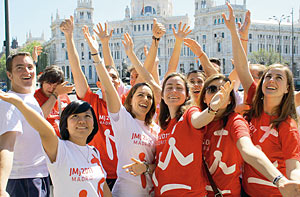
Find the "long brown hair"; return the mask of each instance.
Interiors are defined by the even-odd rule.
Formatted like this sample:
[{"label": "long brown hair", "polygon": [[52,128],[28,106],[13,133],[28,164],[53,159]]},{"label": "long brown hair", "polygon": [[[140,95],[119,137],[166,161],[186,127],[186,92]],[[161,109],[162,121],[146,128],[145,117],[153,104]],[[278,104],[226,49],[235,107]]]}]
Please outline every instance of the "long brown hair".
[{"label": "long brown hair", "polygon": [[[180,119],[180,118],[189,106],[190,104],[190,100],[188,84],[186,79],[185,76],[179,73],[173,73],[169,75],[168,75],[163,82],[161,94],[162,98],[163,98],[163,94],[166,86],[167,81],[171,78],[178,76],[179,77],[183,80],[186,91],[187,98],[183,104],[179,106],[178,110],[177,110],[175,118],[178,120]],[[168,106],[164,101],[164,100],[165,99],[161,99],[160,105],[159,122],[160,126],[162,129],[166,129],[170,120],[170,112]]]},{"label": "long brown hair", "polygon": [[124,106],[126,109],[131,115],[134,119],[136,117],[134,113],[132,111],[132,100],[133,96],[139,87],[145,86],[149,87],[152,93],[152,104],[150,109],[147,113],[145,117],[145,125],[149,126],[152,122],[153,118],[154,115],[156,110],[156,106],[155,102],[154,95],[153,91],[151,87],[148,83],[137,83],[139,84],[135,84],[130,90],[127,97],[126,98],[125,103],[124,101]]},{"label": "long brown hair", "polygon": [[[215,74],[206,79],[202,90],[200,94],[199,100],[197,102],[198,105],[202,111],[206,109],[208,107],[204,100],[207,88],[211,83],[212,82],[216,80],[221,80],[225,82],[229,81],[230,83],[230,79],[225,76],[221,74]],[[235,98],[234,91],[233,89],[230,93],[230,102],[227,106],[225,110],[221,116],[222,116],[223,122],[223,127],[225,127],[227,123],[229,115],[233,112],[236,106],[236,102]]]},{"label": "long brown hair", "polygon": [[278,128],[281,122],[287,119],[289,116],[297,122],[297,116],[295,107],[294,96],[294,88],[293,77],[292,73],[288,67],[280,64],[273,64],[268,67],[263,74],[261,79],[258,84],[256,91],[250,110],[246,112],[245,116],[248,121],[251,121],[252,118],[260,117],[264,110],[263,105],[264,93],[263,95],[262,87],[266,74],[272,69],[276,68],[283,69],[285,72],[287,78],[288,92],[289,93],[284,94],[282,98],[281,103],[277,106],[276,107],[276,115],[278,115],[278,118],[271,120],[272,128]]}]

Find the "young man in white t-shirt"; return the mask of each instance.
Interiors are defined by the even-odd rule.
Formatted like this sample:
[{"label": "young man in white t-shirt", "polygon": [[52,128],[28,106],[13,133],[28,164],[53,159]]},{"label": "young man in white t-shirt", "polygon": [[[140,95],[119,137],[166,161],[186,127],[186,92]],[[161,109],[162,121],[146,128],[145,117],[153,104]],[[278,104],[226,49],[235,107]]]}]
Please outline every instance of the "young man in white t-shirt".
[{"label": "young man in white t-shirt", "polygon": [[[1,111],[0,116],[0,197],[8,196],[8,194],[12,197],[16,196],[29,197],[42,196],[49,197],[49,187],[48,172],[44,153],[38,132],[31,127],[17,108],[10,104],[1,100],[0,101],[0,107]],[[7,75],[11,82],[12,87],[10,92],[16,94],[26,102],[32,108],[42,115],[42,111],[37,102],[33,96],[36,84],[36,67],[29,53],[18,53],[7,58]]]}]

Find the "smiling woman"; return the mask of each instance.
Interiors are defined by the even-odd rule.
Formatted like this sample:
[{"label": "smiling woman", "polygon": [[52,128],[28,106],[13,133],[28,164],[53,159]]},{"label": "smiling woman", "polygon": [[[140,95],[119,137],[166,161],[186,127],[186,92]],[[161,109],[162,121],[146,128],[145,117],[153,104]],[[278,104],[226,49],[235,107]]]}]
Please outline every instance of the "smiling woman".
[{"label": "smiling woman", "polygon": [[92,140],[98,129],[97,119],[93,109],[87,102],[79,101],[74,101],[69,104],[62,113],[61,118],[60,127],[61,139],[58,139],[53,128],[50,123],[39,114],[21,100],[16,94],[0,92],[0,97],[1,99],[14,105],[18,108],[32,127],[39,133],[43,147],[47,156],[47,164],[53,182],[54,190],[54,196],[80,196],[84,193],[90,196],[112,196],[105,180],[106,174],[101,164],[99,152],[91,146],[86,144]]}]

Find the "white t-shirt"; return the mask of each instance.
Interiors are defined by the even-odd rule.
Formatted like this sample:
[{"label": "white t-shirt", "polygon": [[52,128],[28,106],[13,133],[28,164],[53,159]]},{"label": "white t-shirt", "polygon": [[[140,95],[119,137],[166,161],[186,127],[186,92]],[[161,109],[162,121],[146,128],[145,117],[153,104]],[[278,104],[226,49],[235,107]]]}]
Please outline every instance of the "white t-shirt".
[{"label": "white t-shirt", "polygon": [[98,151],[92,146],[87,145],[85,146],[80,146],[71,142],[67,140],[62,140],[58,139],[58,147],[56,159],[53,163],[47,158],[48,167],[53,184],[54,192],[54,197],[71,197],[82,196],[95,197],[102,196],[101,193],[103,194],[103,187],[105,182],[106,174],[102,166],[100,159],[100,155]]},{"label": "white t-shirt", "polygon": [[150,163],[154,162],[155,150],[155,143],[157,139],[157,135],[159,131],[159,127],[154,123],[149,127],[144,124],[144,121],[140,121],[132,117],[131,114],[126,111],[125,107],[121,106],[119,113],[109,113],[110,118],[112,126],[115,136],[115,140],[118,158],[117,173],[118,177],[113,189],[112,193],[114,197],[127,196],[135,197],[146,196],[150,196],[150,191],[152,190],[153,186],[151,179],[149,175],[134,176],[128,173],[126,173],[125,169],[122,169],[122,166],[133,163],[131,159],[132,157]]},{"label": "white t-shirt", "polygon": [[[40,137],[38,132],[31,127],[22,114],[15,106],[7,102],[0,100],[0,107],[1,111],[0,116],[0,135],[10,131],[15,131],[20,135],[17,135],[14,150],[13,167],[9,178],[12,179],[30,178],[43,177],[48,177],[48,172],[46,162],[46,158],[44,154]],[[13,93],[19,96],[28,105],[43,116],[42,111],[38,103],[32,94],[21,94],[10,91],[8,93]]]}]

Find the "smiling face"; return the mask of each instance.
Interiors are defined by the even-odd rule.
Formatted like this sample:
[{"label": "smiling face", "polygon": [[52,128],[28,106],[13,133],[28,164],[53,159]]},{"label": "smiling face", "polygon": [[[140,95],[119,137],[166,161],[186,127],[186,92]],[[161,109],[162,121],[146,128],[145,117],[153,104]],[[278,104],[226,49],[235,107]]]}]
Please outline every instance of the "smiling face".
[{"label": "smiling face", "polygon": [[77,144],[81,144],[85,145],[87,137],[90,135],[94,127],[94,122],[92,113],[90,109],[84,112],[75,114],[71,114],[67,119],[67,128],[69,132],[70,138],[69,136],[69,140]]},{"label": "smiling face", "polygon": [[144,121],[147,114],[150,110],[153,103],[153,99],[154,99],[152,91],[148,86],[144,85],[139,87],[138,87],[132,97],[131,103],[132,109],[132,113],[135,115],[136,119]]},{"label": "smiling face", "polygon": [[28,56],[19,55],[14,58],[12,62],[12,71],[7,73],[8,78],[11,80],[12,90],[18,93],[20,93],[25,94],[30,93],[34,90],[36,82],[36,67],[33,63],[33,60]]},{"label": "smiling face", "polygon": [[281,99],[282,98],[284,94],[288,93],[288,91],[289,87],[287,81],[287,77],[284,69],[280,68],[271,68],[265,75],[263,81],[262,87],[262,91],[265,97],[276,97]]},{"label": "smiling face", "polygon": [[163,96],[164,102],[168,105],[169,109],[171,107],[177,107],[177,108],[183,104],[186,100],[188,95],[186,94],[187,90],[185,84],[185,83],[179,76],[175,76],[170,78],[166,81],[166,83],[163,92]]},{"label": "smiling face", "polygon": [[[205,91],[204,103],[206,103],[208,107],[213,97],[220,89],[220,87],[224,85],[225,83],[226,82],[222,79],[218,79],[213,81],[212,81],[207,87]],[[221,109],[225,109],[230,102],[230,98],[228,98],[228,99],[222,107],[219,108]]]},{"label": "smiling face", "polygon": [[193,97],[197,100],[198,97],[199,99],[200,93],[201,91],[204,83],[203,76],[201,73],[191,73],[188,77],[188,82],[190,86],[190,91]]},{"label": "smiling face", "polygon": [[134,69],[133,68],[130,72],[130,85],[133,87],[136,83],[136,79],[138,78],[138,74],[136,70]]}]

